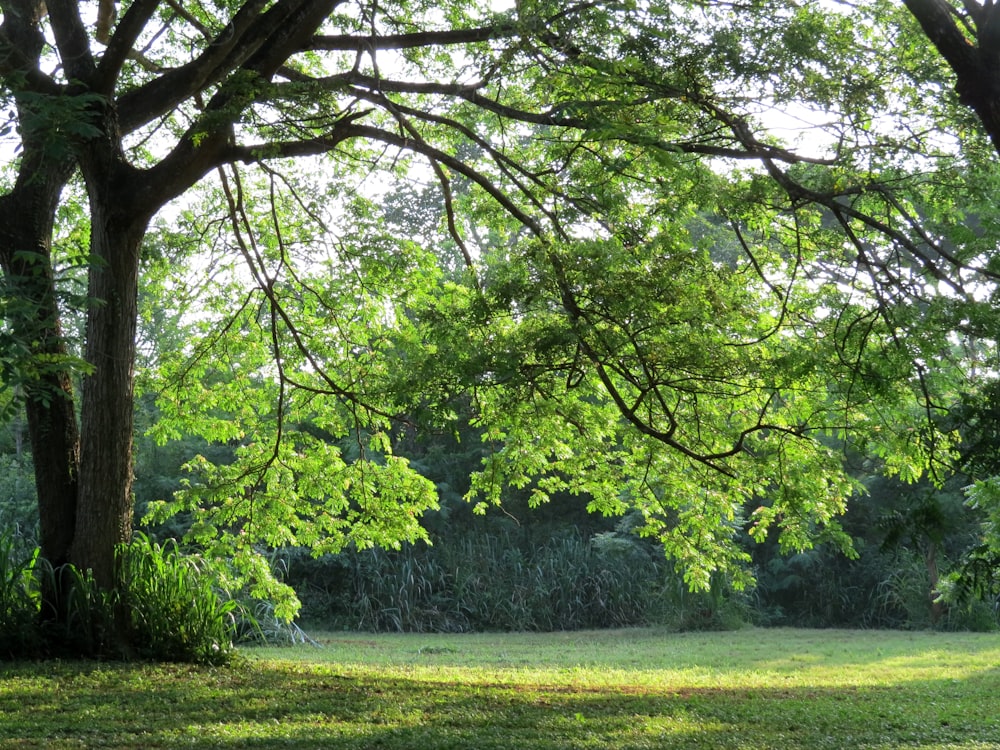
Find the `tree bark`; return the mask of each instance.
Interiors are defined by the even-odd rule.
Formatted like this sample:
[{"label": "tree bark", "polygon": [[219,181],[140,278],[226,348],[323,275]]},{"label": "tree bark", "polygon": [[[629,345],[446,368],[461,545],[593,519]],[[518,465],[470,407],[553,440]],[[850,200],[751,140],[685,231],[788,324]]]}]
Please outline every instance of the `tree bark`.
[{"label": "tree bark", "polygon": [[39,509],[41,555],[57,567],[68,561],[72,541],[76,508],[80,444],[71,374],[58,363],[67,357],[68,351],[62,332],[51,258],[51,242],[55,211],[61,191],[72,170],[71,164],[32,165],[36,162],[25,155],[20,177],[11,192],[0,198],[0,260],[9,292],[17,297],[16,314],[6,318],[15,338],[28,346],[28,368],[37,370],[37,376],[27,378],[23,384],[26,417],[33,460]]},{"label": "tree bark", "polygon": [[[56,566],[67,562],[72,541],[76,506],[80,447],[71,374],[59,361],[65,361],[68,352],[62,329],[51,254],[54,219],[62,190],[76,166],[68,156],[54,156],[46,141],[44,115],[34,109],[20,91],[15,97],[22,134],[22,150],[17,178],[11,190],[0,198],[0,267],[15,306],[6,321],[14,337],[27,347],[25,366],[34,373],[22,371],[26,418],[34,465],[40,520],[40,542],[42,555]],[[42,0],[5,0],[1,5],[3,12],[2,32],[16,54],[6,54],[3,64],[12,66],[3,72],[23,75],[30,91],[38,81],[35,74],[46,41],[38,26],[46,8]]]},{"label": "tree bark", "polygon": [[938,625],[945,612],[944,604],[941,599],[938,587],[940,577],[937,562],[937,544],[933,539],[929,539],[924,554],[925,563],[928,572],[930,587],[929,595],[931,624]]},{"label": "tree bark", "polygon": [[71,561],[81,570],[91,570],[97,585],[109,591],[116,583],[115,552],[118,545],[130,540],[133,516],[133,426],[138,284],[140,247],[149,217],[136,211],[129,195],[133,180],[123,179],[124,159],[85,170],[90,195],[92,264],[89,273],[86,359],[93,369],[82,384],[80,480]]}]

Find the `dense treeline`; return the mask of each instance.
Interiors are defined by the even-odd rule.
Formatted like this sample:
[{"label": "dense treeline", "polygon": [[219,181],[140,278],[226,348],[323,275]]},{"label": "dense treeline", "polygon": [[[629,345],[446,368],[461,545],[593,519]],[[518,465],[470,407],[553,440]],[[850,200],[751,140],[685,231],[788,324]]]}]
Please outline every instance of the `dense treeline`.
[{"label": "dense treeline", "polygon": [[[315,628],[390,631],[554,630],[660,624],[679,629],[730,628],[744,623],[822,627],[995,629],[999,602],[990,596],[960,600],[949,578],[958,571],[977,542],[982,516],[969,505],[963,489],[970,477],[958,474],[939,487],[926,480],[911,484],[879,475],[877,460],[859,456],[852,463],[868,497],[850,505],[843,521],[858,554],[852,559],[831,543],[788,555],[773,538],[761,543],[744,536],[741,543],[751,556],[756,587],[738,592],[720,575],[706,592],[693,592],[658,543],[635,534],[636,517],[605,517],[588,513],[578,498],[556,495],[546,504],[531,508],[529,491],[511,492],[504,506],[479,515],[463,497],[485,449],[470,427],[462,435],[428,432],[400,435],[398,449],[436,483],[442,506],[424,519],[432,543],[404,544],[399,550],[355,549],[315,558],[303,549],[272,550],[270,557],[277,574],[295,589],[303,603],[300,621]],[[36,542],[30,454],[18,448],[17,422],[6,426],[0,447],[4,471],[0,486],[0,518],[12,544],[7,554],[24,557]],[[205,453],[222,462],[233,448],[188,438],[163,447],[139,434],[136,488],[139,508],[181,487],[187,473],[180,467],[195,455]],[[163,541],[184,535],[184,517],[175,517],[169,524],[145,530]],[[970,463],[986,451],[984,419],[979,418],[978,448],[965,451]],[[152,402],[146,402],[143,425],[155,418]],[[267,605],[256,604],[248,611],[266,615]]]},{"label": "dense treeline", "polygon": [[[280,558],[288,579],[303,598],[303,617],[319,626],[352,629],[393,630],[538,630],[610,627],[655,623],[683,629],[729,627],[742,623],[822,627],[993,629],[997,624],[997,602],[979,600],[951,604],[934,600],[938,591],[931,578],[955,572],[976,536],[977,518],[955,491],[890,486],[873,507],[849,511],[845,520],[859,555],[853,560],[826,543],[795,554],[783,554],[776,544],[744,540],[753,560],[757,586],[749,591],[735,591],[720,578],[708,592],[692,593],[656,543],[635,537],[625,521],[609,521],[604,531],[568,518],[536,524],[528,511],[520,525],[504,517],[475,519],[431,532],[433,545],[408,545],[399,551],[367,550],[314,559],[298,554]],[[899,506],[916,493],[921,513],[942,514],[938,527],[900,527],[915,521],[900,516]],[[937,574],[928,563],[933,543]]]}]

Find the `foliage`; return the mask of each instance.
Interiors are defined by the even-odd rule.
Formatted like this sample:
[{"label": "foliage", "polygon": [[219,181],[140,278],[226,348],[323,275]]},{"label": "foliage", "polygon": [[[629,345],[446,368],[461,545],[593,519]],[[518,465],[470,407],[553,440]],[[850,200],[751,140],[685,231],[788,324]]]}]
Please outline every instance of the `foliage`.
[{"label": "foliage", "polygon": [[990,550],[989,544],[980,544],[969,549],[961,559],[953,572],[942,581],[941,590],[942,599],[957,609],[980,621],[995,622],[1000,618],[1000,581],[997,572],[1000,568],[1000,557]]},{"label": "foliage", "polygon": [[217,577],[207,562],[195,556],[182,554],[174,542],[158,545],[142,534],[121,550],[122,599],[120,604],[128,614],[133,640],[139,656],[159,660],[187,661],[217,665],[229,661],[233,654],[237,603],[221,594],[216,586]]},{"label": "foliage", "polygon": [[980,481],[969,487],[968,492],[970,506],[980,510],[983,514],[984,539],[990,552],[1000,553],[1000,477],[991,477],[988,479]]},{"label": "foliage", "polygon": [[735,633],[669,634],[657,629],[545,634],[322,636],[323,646],[264,651],[225,669],[171,665],[52,662],[0,667],[0,743],[33,748],[97,744],[108,748],[251,745],[260,748],[427,748],[536,748],[599,747],[611,750],[669,745],[691,748],[765,748],[920,747],[929,750],[971,750],[996,746],[996,664],[1000,657],[995,636],[847,631],[748,630]]},{"label": "foliage", "polygon": [[22,452],[20,456],[16,454],[0,453],[0,529],[7,530],[18,547],[28,550],[37,546],[37,529],[38,517],[37,500],[34,488],[33,467],[29,453]]},{"label": "foliage", "polygon": [[37,547],[33,554],[24,554],[11,531],[5,530],[0,536],[0,657],[5,658],[33,653],[37,646],[36,640],[35,620],[38,610],[38,592],[34,582],[37,559]]},{"label": "foliage", "polygon": [[[119,658],[123,656],[218,665],[229,662],[234,655],[235,615],[241,605],[221,593],[217,585],[218,577],[204,561],[181,553],[175,544],[158,545],[142,535],[120,551],[122,585],[113,593],[100,588],[90,573],[82,573],[70,565],[54,568],[40,557],[37,546],[28,557],[18,556],[10,532],[0,538],[0,653],[5,658],[63,655]],[[131,638],[126,643],[116,635],[115,619],[126,617]],[[68,613],[60,618],[47,609],[50,601],[60,602]],[[45,588],[55,592],[50,599],[42,599]]]},{"label": "foliage", "polygon": [[[3,589],[3,626],[0,630],[0,655],[6,659],[72,655],[95,656],[118,656],[115,645],[108,638],[115,613],[111,596],[97,588],[91,575],[82,573],[71,566],[54,567],[40,556],[37,546],[26,556],[17,552],[12,540],[13,535],[8,531],[0,539],[0,561]],[[49,608],[56,601],[66,610],[65,617],[57,618]],[[42,597],[45,590],[53,592],[47,601]]]},{"label": "foliage", "polygon": [[[436,504],[430,488],[400,455],[394,436],[410,422],[457,430],[456,405],[470,404],[486,455],[468,494],[475,503],[503,504],[523,490],[539,505],[558,492],[576,495],[595,512],[617,515],[636,509],[694,588],[709,589],[717,572],[743,587],[752,581],[746,553],[734,542],[746,528],[762,539],[776,526],[786,551],[805,551],[818,539],[851,549],[837,518],[858,486],[844,473],[839,443],[882,455],[889,470],[911,479],[948,457],[952,438],[912,406],[947,402],[961,369],[920,365],[940,361],[956,313],[949,300],[897,294],[878,270],[921,251],[921,219],[950,235],[958,206],[980,200],[958,175],[970,166],[944,143],[920,143],[942,183],[907,168],[913,144],[899,136],[898,122],[934,127],[954,113],[949,104],[934,109],[921,86],[942,74],[930,55],[917,49],[904,72],[869,43],[885,30],[905,40],[914,30],[883,3],[871,3],[856,16],[809,8],[599,7],[558,13],[557,34],[542,65],[528,40],[475,47],[471,62],[510,118],[526,120],[516,139],[483,103],[434,83],[416,84],[456,63],[447,50],[406,49],[391,77],[392,108],[370,118],[412,134],[414,154],[429,159],[429,172],[403,151],[389,164],[361,143],[333,154],[335,181],[271,161],[264,168],[231,170],[189,203],[156,252],[202,238],[201,260],[217,271],[206,279],[177,265],[150,266],[150,276],[163,290],[185,290],[187,343],[160,357],[150,385],[159,395],[158,441],[189,435],[236,446],[236,461],[219,465],[196,459],[190,488],[153,510],[153,521],[175,513],[194,514],[193,540],[227,555],[298,542],[325,552],[421,537],[416,518]],[[793,153],[762,134],[767,115],[792,104],[832,117],[818,141]],[[338,95],[308,78],[283,89],[279,104],[299,116]],[[413,184],[414,201],[387,198],[355,164]],[[343,80],[362,99],[381,108],[387,100],[364,91],[370,80],[352,73]],[[251,120],[248,126],[281,133],[292,121]],[[552,109],[525,114],[540,88]],[[494,85],[509,64],[517,71],[517,85]],[[972,257],[982,238],[961,237]],[[905,261],[914,278],[927,269]],[[365,131],[393,147],[389,135]]]},{"label": "foliage", "polygon": [[[66,0],[1,0],[0,106],[19,151],[0,202],[4,381],[22,385],[32,436],[65,436],[65,446],[34,458],[38,481],[42,549],[53,560],[71,560],[104,590],[114,589],[114,550],[132,525],[133,374],[137,358],[147,364],[138,388],[157,400],[151,438],[200,447],[178,492],[162,486],[144,509],[151,524],[172,521],[203,554],[231,561],[232,580],[290,620],[298,602],[267,564],[270,551],[298,545],[318,555],[426,540],[421,517],[440,506],[437,488],[400,450],[407,430],[476,431],[482,457],[465,494],[477,509],[573,497],[597,515],[641,517],[638,531],[661,545],[689,587],[714,597],[721,587],[747,588],[755,577],[745,535],[806,556],[819,543],[856,555],[841,516],[863,486],[844,464],[850,452],[878,458],[880,469],[907,482],[946,474],[960,444],[947,412],[976,379],[970,341],[995,339],[996,163],[979,143],[961,98],[948,91],[947,71],[903,6],[876,0],[846,6],[792,3],[519,3],[499,10],[480,2],[401,0],[346,5],[330,0],[165,4],[132,2],[109,30]],[[81,357],[63,323],[85,319]],[[77,434],[72,375],[85,374]],[[531,558],[531,567],[568,580],[572,571]],[[923,523],[917,543],[934,550],[935,523]],[[400,183],[419,200],[384,199]],[[87,190],[63,191],[77,173]],[[147,352],[162,332],[170,346]]]},{"label": "foliage", "polygon": [[999,623],[987,600],[959,604],[951,594],[951,578],[963,568],[962,558],[976,545],[981,515],[965,505],[959,475],[938,488],[927,481],[910,484],[877,473],[878,462],[854,456],[856,470],[865,483],[867,493],[862,502],[853,503],[843,518],[844,528],[851,534],[859,557],[848,560],[827,544],[792,556],[782,556],[772,539],[751,549],[758,572],[758,586],[755,590],[755,623],[821,627],[866,627],[923,629],[995,629]]},{"label": "foliage", "polygon": [[[90,570],[82,571],[69,564],[56,567],[40,557],[38,592],[53,592],[47,601],[41,595],[37,597],[40,607],[38,626],[42,635],[43,655],[61,657],[121,658],[126,655],[125,646],[116,636],[116,619],[120,616],[116,600],[116,593],[99,586]],[[60,616],[49,608],[55,603],[65,608],[65,616]]]},{"label": "foliage", "polygon": [[[989,632],[998,630],[998,612],[995,601],[991,602],[988,596],[957,596],[952,580],[961,580],[962,567],[960,563],[932,589],[925,565],[919,555],[906,557],[899,555],[881,588],[882,605],[889,610],[894,609],[905,616],[899,620],[904,627],[914,629],[959,630]],[[939,605],[940,615],[929,604],[929,600],[934,601]]]},{"label": "foliage", "polygon": [[983,514],[979,542],[968,549],[956,571],[949,578],[943,593],[958,605],[975,606],[980,600],[992,604],[995,612],[1000,612],[1000,568],[997,564],[1000,559],[1000,477],[992,476],[968,486],[968,504]]}]

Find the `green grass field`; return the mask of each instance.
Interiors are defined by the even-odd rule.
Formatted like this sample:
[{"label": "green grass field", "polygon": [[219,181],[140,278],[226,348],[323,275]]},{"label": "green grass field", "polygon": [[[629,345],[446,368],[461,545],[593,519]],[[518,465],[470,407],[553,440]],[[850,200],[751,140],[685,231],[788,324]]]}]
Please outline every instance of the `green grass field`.
[{"label": "green grass field", "polygon": [[746,629],[732,632],[677,634],[645,629],[549,634],[413,635],[326,634],[316,637],[324,646],[249,650],[235,667],[209,668],[175,665],[68,663],[0,665],[0,748],[371,748],[429,750],[444,748],[774,748],[782,750],[825,748],[1000,748],[1000,635]]}]

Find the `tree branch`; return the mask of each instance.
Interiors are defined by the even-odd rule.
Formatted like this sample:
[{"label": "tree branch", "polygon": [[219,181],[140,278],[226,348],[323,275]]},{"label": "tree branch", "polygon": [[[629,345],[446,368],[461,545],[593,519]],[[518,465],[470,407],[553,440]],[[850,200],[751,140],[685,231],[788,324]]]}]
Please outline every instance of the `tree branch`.
[{"label": "tree branch", "polygon": [[124,133],[131,132],[157,117],[167,113],[213,84],[220,81],[245,62],[267,38],[271,30],[265,19],[278,20],[264,11],[269,0],[248,0],[200,54],[188,63],[167,72],[138,88],[124,93],[118,100],[119,120]]},{"label": "tree branch", "polygon": [[116,83],[126,60],[134,53],[134,46],[139,36],[160,4],[159,0],[136,0],[129,7],[107,43],[107,47],[99,63],[93,84],[94,90],[110,98],[113,94]]},{"label": "tree branch", "polygon": [[332,151],[343,142],[355,138],[368,139],[422,155],[437,162],[462,175],[483,189],[518,221],[539,237],[545,236],[545,231],[539,223],[522,209],[491,180],[460,159],[426,143],[378,127],[357,124],[353,121],[367,113],[356,113],[346,118],[326,135],[305,140],[241,146],[232,145],[218,155],[226,161],[241,161],[245,163],[255,163],[269,159],[318,155]]},{"label": "tree branch", "polygon": [[55,37],[57,49],[67,76],[72,81],[88,81],[96,68],[90,48],[89,36],[79,12],[79,3],[71,0],[48,0],[49,17]]},{"label": "tree branch", "polygon": [[558,109],[552,109],[547,112],[535,112],[519,109],[505,105],[479,93],[485,84],[479,83],[468,84],[427,82],[410,82],[393,80],[367,75],[356,71],[353,71],[315,80],[330,89],[351,85],[379,92],[421,95],[434,95],[457,98],[500,116],[522,122],[548,126],[556,126],[582,129],[588,127],[588,120],[558,116]]},{"label": "tree branch", "polygon": [[3,22],[0,26],[0,75],[5,76],[16,74],[23,77],[28,89],[32,91],[53,94],[60,93],[63,89],[39,69],[39,58],[45,46],[46,41],[38,26],[41,17],[45,12],[45,4],[39,0],[18,0],[3,4]]},{"label": "tree branch", "polygon": [[996,150],[1000,153],[1000,11],[996,5],[990,3],[979,6],[975,16],[977,45],[973,45],[956,22],[951,5],[945,0],[904,0],[904,4],[919,23],[925,35],[934,45],[957,77],[955,88],[961,102],[974,110],[985,128]]},{"label": "tree branch", "polygon": [[[955,21],[952,6],[945,0],[904,0],[904,4],[919,23],[925,34],[956,73],[960,76],[971,75],[977,67],[975,49]],[[978,13],[974,19],[978,25],[981,19]]]},{"label": "tree branch", "polygon": [[512,23],[503,23],[484,27],[378,36],[338,35],[322,35],[313,37],[303,49],[317,51],[350,51],[363,52],[373,50],[397,50],[437,46],[469,44],[515,36],[518,32],[518,27]]},{"label": "tree branch", "polygon": [[[353,71],[317,80],[329,89],[336,89],[346,84],[369,90],[381,92],[421,95],[434,95],[457,98],[504,118],[537,125],[582,130],[588,130],[601,121],[599,117],[568,117],[560,114],[563,108],[552,108],[544,112],[534,112],[505,105],[481,93],[484,83],[467,84],[427,82],[410,82],[384,79]],[[671,142],[653,140],[646,134],[624,130],[606,138],[652,147],[667,151],[743,160],[759,160],[767,158],[791,164],[808,163],[823,165],[833,164],[836,160],[806,157],[777,146],[763,143],[755,138],[747,125],[734,116],[713,105],[710,113],[732,129],[738,137],[739,148],[721,146],[694,140]],[[602,108],[621,106],[617,102],[594,101],[580,103],[582,107],[591,108],[596,115]],[[665,98],[683,98],[686,94],[679,92],[666,94]]]}]

